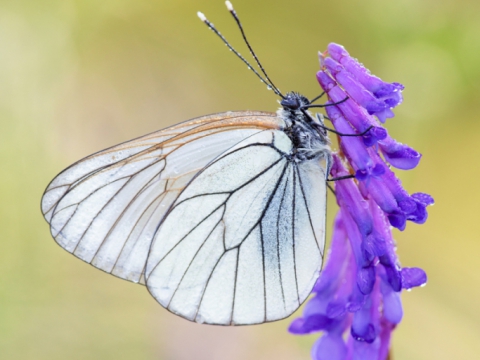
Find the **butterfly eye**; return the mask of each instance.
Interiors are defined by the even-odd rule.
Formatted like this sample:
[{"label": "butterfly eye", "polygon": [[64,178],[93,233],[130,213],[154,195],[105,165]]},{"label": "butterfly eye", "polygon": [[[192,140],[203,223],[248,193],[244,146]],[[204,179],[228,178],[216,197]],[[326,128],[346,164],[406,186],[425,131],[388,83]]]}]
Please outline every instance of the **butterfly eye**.
[{"label": "butterfly eye", "polygon": [[286,98],[282,100],[281,99],[280,105],[281,103],[282,107],[293,110],[297,110],[300,106],[300,103],[298,99],[294,97],[289,97],[291,98]]}]

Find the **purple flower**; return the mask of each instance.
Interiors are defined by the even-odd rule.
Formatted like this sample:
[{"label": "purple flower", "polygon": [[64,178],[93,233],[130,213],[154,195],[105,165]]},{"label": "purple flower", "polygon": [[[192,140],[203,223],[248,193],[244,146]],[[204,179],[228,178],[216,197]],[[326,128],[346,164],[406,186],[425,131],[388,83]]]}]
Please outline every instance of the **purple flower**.
[{"label": "purple flower", "polygon": [[386,161],[396,168],[404,170],[409,170],[415,168],[418,164],[421,158],[421,154],[416,151],[410,147],[406,145],[400,143],[396,141],[387,135],[383,140],[379,142],[380,149]]},{"label": "purple flower", "polygon": [[335,194],[340,209],[335,219],[332,241],[327,262],[313,290],[314,296],[306,305],[302,316],[291,323],[289,331],[294,334],[309,334],[321,331],[325,333],[316,341],[311,353],[313,360],[348,360],[352,359],[373,360],[385,360],[389,355],[391,334],[404,316],[400,296],[401,290],[426,285],[427,275],[421,268],[402,268],[396,253],[396,245],[391,232],[391,226],[404,230],[408,221],[423,224],[428,216],[426,208],[434,202],[430,195],[423,193],[408,194],[388,164],[403,170],[414,169],[422,157],[417,151],[391,138],[380,123],[394,116],[392,109],[401,103],[403,86],[397,83],[387,83],[374,76],[337,44],[329,44],[328,51],[330,57],[320,56],[321,70],[317,74],[317,79],[329,98],[326,112],[336,131],[346,134],[366,133],[357,137],[339,137],[340,153],[334,154],[330,175],[334,178],[354,174],[353,178],[335,181]]},{"label": "purple flower", "polygon": [[319,339],[314,345],[312,349],[312,358],[320,360],[342,360],[346,358],[347,352],[347,347],[345,344],[341,335],[330,334],[326,334]]}]

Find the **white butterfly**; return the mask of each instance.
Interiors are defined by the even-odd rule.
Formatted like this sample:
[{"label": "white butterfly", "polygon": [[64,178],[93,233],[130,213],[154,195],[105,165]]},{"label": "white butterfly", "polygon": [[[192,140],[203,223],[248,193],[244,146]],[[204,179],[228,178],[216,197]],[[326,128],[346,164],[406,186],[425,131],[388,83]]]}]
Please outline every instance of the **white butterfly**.
[{"label": "white butterfly", "polygon": [[[74,164],[62,172],[49,184],[42,198],[42,211],[51,228],[52,235],[59,245],[79,258],[104,271],[124,279],[145,284],[153,297],[168,310],[189,320],[209,324],[234,325],[254,324],[282,319],[294,312],[308,297],[319,275],[323,259],[325,239],[326,182],[330,153],[328,142],[321,118],[314,119],[306,110],[312,103],[297,93],[281,94],[261,68],[276,93],[282,97],[282,107],[276,114],[264,112],[230,112],[201,117],[167,128],[96,153]],[[201,19],[214,29],[202,14]]]}]

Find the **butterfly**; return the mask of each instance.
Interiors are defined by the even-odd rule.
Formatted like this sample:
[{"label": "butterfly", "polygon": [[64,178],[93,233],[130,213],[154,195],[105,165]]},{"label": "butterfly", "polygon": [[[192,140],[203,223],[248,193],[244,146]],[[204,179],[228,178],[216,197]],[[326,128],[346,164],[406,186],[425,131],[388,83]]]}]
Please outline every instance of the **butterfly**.
[{"label": "butterfly", "polygon": [[[117,277],[145,285],[152,296],[169,311],[191,321],[222,325],[241,325],[262,323],[282,319],[293,313],[308,297],[319,275],[322,265],[325,243],[326,184],[331,154],[322,117],[314,117],[307,111],[313,102],[295,92],[284,95],[275,87],[258,61],[266,81],[281,98],[281,107],[277,113],[246,111],[221,113],[199,117],[100,151],[71,165],[53,179],[43,194],[41,209],[56,242],[64,249],[86,262]],[[200,13],[200,18],[224,40],[211,23]],[[233,7],[227,2],[230,11],[244,33]]]}]

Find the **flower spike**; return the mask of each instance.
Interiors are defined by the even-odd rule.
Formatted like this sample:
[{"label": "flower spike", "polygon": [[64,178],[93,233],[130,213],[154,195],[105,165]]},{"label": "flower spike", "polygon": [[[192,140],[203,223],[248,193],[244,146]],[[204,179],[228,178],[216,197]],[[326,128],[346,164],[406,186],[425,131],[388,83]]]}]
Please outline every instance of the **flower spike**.
[{"label": "flower spike", "polygon": [[392,226],[404,231],[407,221],[423,224],[428,216],[426,208],[434,202],[430,195],[423,193],[408,194],[390,166],[405,170],[416,168],[422,155],[410,147],[393,139],[382,126],[386,119],[394,116],[393,109],[402,102],[403,85],[396,83],[387,83],[373,75],[340,45],[331,43],[325,53],[319,53],[320,67],[317,77],[320,85],[329,98],[325,108],[329,119],[338,133],[349,134],[353,131],[360,134],[371,126],[371,131],[360,137],[339,136],[340,153],[334,154],[330,177],[338,179],[353,173],[356,177],[335,181],[335,194],[340,210],[335,219],[332,242],[327,262],[314,288],[314,296],[305,307],[302,317],[295,319],[288,328],[292,334],[308,334],[320,331],[326,332],[312,347],[312,358],[316,360],[330,359],[335,360],[363,359],[368,360],[387,360],[392,332],[402,319],[403,311],[400,296],[401,290],[426,285],[427,274],[420,268],[402,268],[396,253],[396,246],[391,230]]}]

